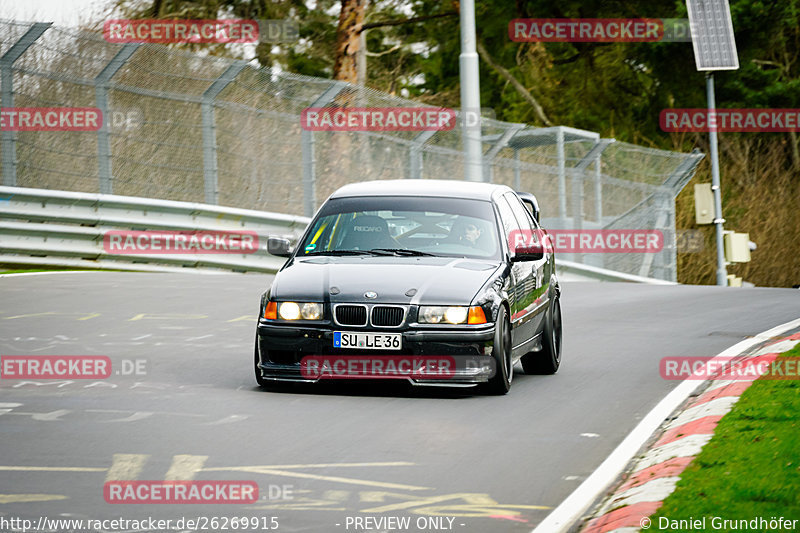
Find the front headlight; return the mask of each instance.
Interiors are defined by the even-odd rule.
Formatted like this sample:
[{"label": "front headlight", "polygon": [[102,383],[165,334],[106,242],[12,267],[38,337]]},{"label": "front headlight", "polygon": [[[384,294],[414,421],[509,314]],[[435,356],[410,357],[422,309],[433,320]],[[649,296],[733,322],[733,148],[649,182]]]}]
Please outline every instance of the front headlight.
[{"label": "front headlight", "polygon": [[468,308],[461,306],[421,306],[419,312],[419,322],[435,324],[439,323],[462,324],[467,321],[468,313]]},{"label": "front headlight", "polygon": [[282,302],[278,304],[278,316],[282,319],[291,321],[300,319],[305,320],[320,320],[323,315],[323,308],[322,304],[305,302],[301,303],[291,302]]},{"label": "front headlight", "polygon": [[487,323],[484,312],[482,307],[478,306],[469,307],[463,306],[420,306],[418,318],[418,323],[424,323],[435,324],[444,323],[457,325],[460,324],[469,324],[474,325]]}]

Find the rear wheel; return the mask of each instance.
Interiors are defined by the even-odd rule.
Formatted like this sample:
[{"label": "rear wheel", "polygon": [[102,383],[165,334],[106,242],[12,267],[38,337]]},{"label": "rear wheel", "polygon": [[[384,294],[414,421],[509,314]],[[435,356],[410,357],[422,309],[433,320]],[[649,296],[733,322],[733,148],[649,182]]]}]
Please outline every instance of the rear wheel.
[{"label": "rear wheel", "polygon": [[482,390],[489,394],[501,395],[505,394],[509,391],[513,377],[512,351],[511,340],[511,329],[507,314],[505,307],[501,306],[498,312],[496,323],[492,354],[495,365],[495,374],[488,382],[482,385]]},{"label": "rear wheel", "polygon": [[560,303],[560,299],[556,296],[548,310],[543,333],[542,350],[537,352],[531,352],[525,355],[521,359],[522,365],[526,374],[555,374],[559,367],[561,359],[562,339],[562,320]]}]

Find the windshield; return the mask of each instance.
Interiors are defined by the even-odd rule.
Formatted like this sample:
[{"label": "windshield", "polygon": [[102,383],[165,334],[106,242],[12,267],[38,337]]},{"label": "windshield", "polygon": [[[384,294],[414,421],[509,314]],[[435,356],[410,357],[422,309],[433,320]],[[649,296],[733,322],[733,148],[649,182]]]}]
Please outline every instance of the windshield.
[{"label": "windshield", "polygon": [[298,247],[297,256],[324,255],[424,255],[481,258],[499,258],[498,237],[492,205],[487,201],[452,198],[403,197],[361,197],[330,200],[323,208],[303,242]]}]

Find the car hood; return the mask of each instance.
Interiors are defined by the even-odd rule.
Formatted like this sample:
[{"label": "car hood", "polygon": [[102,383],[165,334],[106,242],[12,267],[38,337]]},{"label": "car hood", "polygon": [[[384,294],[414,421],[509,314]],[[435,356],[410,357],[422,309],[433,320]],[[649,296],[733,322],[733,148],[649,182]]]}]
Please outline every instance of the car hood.
[{"label": "car hood", "polygon": [[[271,299],[279,300],[329,301],[333,303],[356,302],[392,303],[396,304],[467,305],[500,266],[500,261],[439,257],[321,257],[294,259],[276,275],[271,291]],[[378,295],[370,300],[365,297],[366,292],[373,292]]]}]

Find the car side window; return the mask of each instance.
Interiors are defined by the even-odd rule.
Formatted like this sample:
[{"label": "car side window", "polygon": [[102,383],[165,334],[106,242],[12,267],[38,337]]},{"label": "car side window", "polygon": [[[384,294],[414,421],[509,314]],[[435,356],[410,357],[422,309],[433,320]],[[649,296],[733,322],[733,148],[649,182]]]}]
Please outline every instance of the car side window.
[{"label": "car side window", "polygon": [[516,196],[510,193],[508,193],[503,196],[508,202],[512,211],[515,216],[522,231],[526,233],[526,238],[531,238],[534,242],[538,242],[538,236],[537,227],[530,213]]},{"label": "car side window", "polygon": [[512,233],[518,231],[520,228],[511,208],[506,200],[503,196],[497,198],[496,204],[498,208],[503,228],[503,237],[507,244]]}]

